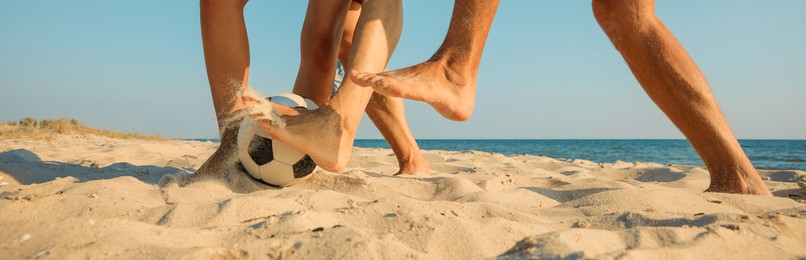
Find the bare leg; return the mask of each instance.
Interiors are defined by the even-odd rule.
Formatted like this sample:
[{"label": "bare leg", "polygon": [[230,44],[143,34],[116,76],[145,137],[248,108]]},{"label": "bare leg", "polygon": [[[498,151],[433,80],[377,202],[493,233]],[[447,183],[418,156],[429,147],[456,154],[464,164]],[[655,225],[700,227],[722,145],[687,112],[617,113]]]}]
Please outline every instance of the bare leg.
[{"label": "bare leg", "polygon": [[[284,113],[286,126],[282,128],[274,126],[271,122],[263,120],[258,115],[253,115],[267,134],[309,155],[322,168],[332,171],[341,171],[349,160],[356,131],[362,115],[372,93],[372,89],[357,86],[348,75],[337,95],[317,110],[303,112],[293,111]],[[351,49],[350,62],[347,66],[348,70],[352,69],[370,72],[382,72],[399,39],[402,22],[402,8],[400,0],[388,0],[386,1],[367,1],[358,22],[354,44]],[[245,95],[244,100],[249,106],[256,103]]]},{"label": "bare leg", "polygon": [[476,77],[486,39],[500,0],[456,0],[448,32],[442,45],[430,60],[410,67],[381,73],[375,73],[359,70],[349,71],[357,84],[373,88],[376,92],[387,96],[398,97],[426,102],[447,119],[462,121],[467,120],[472,114],[475,101]]},{"label": "bare leg", "polygon": [[237,150],[236,139],[238,122],[227,120],[232,118],[232,114],[244,107],[243,103],[236,95],[240,90],[246,87],[249,68],[249,50],[246,29],[243,17],[243,9],[247,0],[201,0],[200,4],[202,37],[207,73],[220,133],[220,146],[217,150],[199,169],[196,176],[220,176],[235,167],[228,162],[234,162],[232,156]]},{"label": "bare leg", "polygon": [[[361,4],[351,0],[334,1],[330,0],[310,0],[305,22],[302,29],[301,46],[301,63],[295,86],[294,93],[310,98],[320,105],[330,97],[335,68],[336,53],[343,64],[348,64],[354,31],[361,12]],[[431,173],[418,147],[405,119],[405,115],[402,100],[390,97],[388,101],[384,96],[373,94],[366,109],[367,114],[388,141],[397,158],[400,169],[397,174]]]},{"label": "bare leg", "polygon": [[345,16],[352,1],[348,0],[310,0],[304,22],[301,35],[301,55],[300,66],[294,86],[294,93],[308,98],[321,105],[330,98],[336,67],[336,60],[339,53],[339,42],[342,36],[342,30],[344,26]]},{"label": "bare leg", "polygon": [[377,94],[373,94],[366,108],[366,113],[382,134],[389,144],[396,156],[400,169],[395,175],[422,174],[431,174],[431,171],[421,152],[417,143],[408,125],[405,120],[405,115],[403,103],[400,98],[388,97]]},{"label": "bare leg", "polygon": [[353,41],[355,34],[355,30],[362,11],[362,4],[351,0],[351,4],[344,19],[344,25],[341,31],[342,35],[341,34],[340,40],[338,56],[338,60],[343,64],[348,64],[352,46]]},{"label": "bare leg", "polygon": [[742,149],[721,112],[707,82],[693,60],[673,35],[654,14],[654,0],[593,0],[593,8],[595,17],[612,42],[622,55],[635,76],[648,95],[684,134],[701,157],[709,170],[711,178],[711,184],[707,191],[717,192],[771,195]]},{"label": "bare leg", "polygon": [[[399,166],[399,171],[394,175],[419,173],[424,174],[430,174],[431,172],[406,121],[405,112],[403,101],[399,98],[387,97],[373,92],[365,111],[369,117],[385,138],[394,152],[396,156]],[[353,1],[345,21],[341,45],[339,53],[339,58],[343,64],[348,64],[353,35],[360,13],[361,4]]]}]

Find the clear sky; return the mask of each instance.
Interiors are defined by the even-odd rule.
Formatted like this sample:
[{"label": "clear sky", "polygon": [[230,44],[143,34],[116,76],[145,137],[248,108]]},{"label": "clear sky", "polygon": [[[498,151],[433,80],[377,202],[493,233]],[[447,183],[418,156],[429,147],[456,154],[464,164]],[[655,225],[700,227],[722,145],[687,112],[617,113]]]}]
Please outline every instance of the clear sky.
[{"label": "clear sky", "polygon": [[[7,121],[23,118],[76,118],[90,126],[182,138],[217,138],[217,128],[205,72],[200,38],[198,1],[47,1],[0,1],[0,120]],[[467,122],[453,122],[443,119],[427,105],[407,101],[407,116],[416,138],[682,138],[681,134],[649,100],[593,18],[589,1],[503,1],[493,24],[479,72],[477,103],[474,116]],[[706,75],[723,110],[739,138],[806,139],[806,14],[806,0],[756,1],[728,1],[670,0],[658,2],[657,13],[687,48]],[[252,55],[250,84],[263,93],[290,92],[298,68],[299,36],[307,1],[252,1],[245,8]],[[430,57],[440,44],[447,29],[453,1],[404,0],[404,32],[389,68],[412,65]],[[380,138],[379,134],[365,117],[357,138]]]}]

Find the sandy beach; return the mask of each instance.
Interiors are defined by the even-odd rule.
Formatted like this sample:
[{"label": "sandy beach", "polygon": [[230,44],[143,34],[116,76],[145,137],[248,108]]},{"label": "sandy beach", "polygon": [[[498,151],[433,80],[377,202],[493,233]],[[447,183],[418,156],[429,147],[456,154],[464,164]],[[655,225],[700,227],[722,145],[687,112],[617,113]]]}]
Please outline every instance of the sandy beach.
[{"label": "sandy beach", "polygon": [[[33,259],[428,259],[651,259],[806,260],[806,0],[771,1],[665,1],[643,0],[541,1],[221,1],[5,1],[0,1],[0,159],[0,260]],[[706,190],[765,195],[715,193]]]},{"label": "sandy beach", "polygon": [[217,182],[196,182],[183,187],[164,175],[182,175],[194,172],[217,147],[217,143],[174,140],[134,140],[75,134],[61,134],[45,138],[0,138],[0,259],[49,258],[53,259],[118,258],[247,259],[279,258],[286,259],[396,259],[567,258],[688,259],[709,258],[732,259],[787,259],[806,258],[806,187],[806,171],[761,171],[776,197],[703,193],[709,182],[707,171],[700,167],[639,162],[618,162],[601,164],[582,160],[571,161],[531,155],[511,156],[481,152],[425,151],[425,155],[435,173],[431,176],[393,177],[398,168],[392,150],[356,148],[348,171],[339,174],[319,170],[297,186],[280,189],[244,189]]}]

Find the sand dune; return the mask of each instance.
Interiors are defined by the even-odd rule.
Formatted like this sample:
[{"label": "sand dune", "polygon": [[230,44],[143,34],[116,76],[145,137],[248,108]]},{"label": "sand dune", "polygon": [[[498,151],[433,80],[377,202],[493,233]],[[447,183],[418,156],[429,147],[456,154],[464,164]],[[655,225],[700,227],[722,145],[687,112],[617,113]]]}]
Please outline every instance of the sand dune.
[{"label": "sand dune", "polygon": [[506,156],[481,152],[425,151],[435,175],[422,177],[393,177],[397,165],[390,149],[356,149],[348,172],[341,174],[319,171],[295,187],[241,193],[221,182],[200,182],[181,187],[174,182],[159,182],[166,174],[179,175],[195,171],[214,150],[217,144],[188,141],[125,140],[83,135],[60,135],[50,140],[12,139],[0,140],[0,258],[14,259],[47,256],[58,258],[215,258],[235,259],[272,258],[328,259],[333,258],[365,259],[592,258],[678,258],[777,259],[806,258],[806,189],[797,185],[806,183],[806,171],[763,171],[764,178],[777,197],[764,197],[701,192],[708,186],[708,171],[698,167],[649,163],[618,162],[602,164],[581,160],[568,161],[536,156]]}]

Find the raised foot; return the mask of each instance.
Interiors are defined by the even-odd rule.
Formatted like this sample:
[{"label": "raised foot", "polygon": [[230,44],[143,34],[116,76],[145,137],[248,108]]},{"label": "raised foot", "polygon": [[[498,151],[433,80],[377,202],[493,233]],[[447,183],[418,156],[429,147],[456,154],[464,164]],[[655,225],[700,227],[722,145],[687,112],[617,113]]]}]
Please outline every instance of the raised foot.
[{"label": "raised foot", "polygon": [[[339,172],[345,168],[350,158],[355,133],[344,128],[343,117],[326,104],[318,109],[309,111],[305,110],[298,110],[268,102],[260,102],[245,95],[243,100],[251,118],[255,120],[264,132],[275,140],[285,143],[307,154],[316,162],[318,166],[328,171]],[[267,119],[264,112],[268,110],[277,111],[281,116],[283,122],[281,123]],[[254,106],[266,106],[267,104],[273,108],[260,108]]]},{"label": "raised foot", "polygon": [[361,86],[373,88],[375,92],[387,96],[398,97],[425,102],[432,106],[436,111],[446,118],[458,121],[465,121],[472,115],[475,99],[476,88],[475,81],[475,74],[468,69],[456,69],[441,62],[433,62],[429,61],[409,67],[380,73],[364,73],[352,70],[350,74],[351,80]]}]

